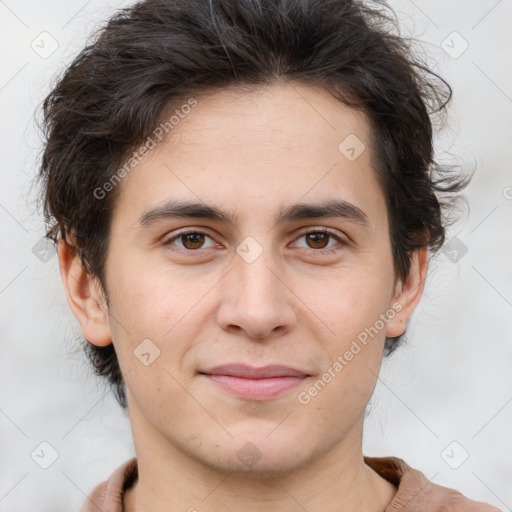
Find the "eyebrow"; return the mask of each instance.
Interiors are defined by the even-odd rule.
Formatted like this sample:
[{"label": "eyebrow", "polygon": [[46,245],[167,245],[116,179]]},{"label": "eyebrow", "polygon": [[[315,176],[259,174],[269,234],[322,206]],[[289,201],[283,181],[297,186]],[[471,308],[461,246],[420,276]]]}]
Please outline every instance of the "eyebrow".
[{"label": "eyebrow", "polygon": [[[224,211],[213,205],[209,205],[202,202],[178,201],[170,201],[144,212],[140,217],[137,224],[140,228],[146,228],[160,221],[175,218],[191,218],[206,219],[232,225],[236,223],[238,215]],[[275,220],[276,224],[301,220],[326,217],[333,218],[340,218],[360,224],[366,227],[369,226],[369,220],[364,211],[355,205],[343,200],[329,200],[318,203],[300,203],[281,208]]]}]

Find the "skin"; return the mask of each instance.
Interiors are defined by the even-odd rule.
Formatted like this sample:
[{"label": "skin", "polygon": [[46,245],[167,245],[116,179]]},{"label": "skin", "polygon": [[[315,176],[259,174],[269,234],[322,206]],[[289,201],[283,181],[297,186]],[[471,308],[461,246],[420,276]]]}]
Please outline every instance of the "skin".
[{"label": "skin", "polygon": [[[198,98],[198,105],[123,180],[114,211],[106,265],[106,286],[109,308],[97,280],[85,273],[72,246],[60,243],[59,258],[68,301],[87,341],[100,346],[114,343],[126,384],[129,411],[140,477],[125,494],[124,510],[168,510],[231,511],[383,511],[397,490],[365,464],[362,452],[363,413],[376,385],[386,336],[399,336],[420,299],[428,267],[426,247],[411,254],[411,271],[405,282],[395,279],[385,199],[375,173],[367,118],[336,100],[324,90],[304,84],[281,83],[249,90],[226,88]],[[259,367],[272,363],[296,367],[311,375],[296,387],[271,400],[240,399],[211,383],[199,370],[230,362],[243,362]],[[171,199],[201,201],[239,215],[234,225],[207,219],[164,219],[143,229],[137,222],[144,212]],[[368,226],[342,217],[311,218],[277,225],[274,220],[279,209],[299,202],[313,202],[339,198],[358,206],[368,217]],[[348,350],[356,336],[396,304],[402,308],[307,405],[296,399]],[[349,134],[355,134],[367,147],[358,158],[351,162],[337,148]],[[133,353],[143,339],[151,339],[161,354],[147,367]],[[250,264],[235,249],[250,235],[264,251]],[[261,458],[250,466],[236,454],[248,443]],[[183,227],[209,235],[202,240],[174,237]],[[323,241],[310,235],[325,227],[335,235]]]}]

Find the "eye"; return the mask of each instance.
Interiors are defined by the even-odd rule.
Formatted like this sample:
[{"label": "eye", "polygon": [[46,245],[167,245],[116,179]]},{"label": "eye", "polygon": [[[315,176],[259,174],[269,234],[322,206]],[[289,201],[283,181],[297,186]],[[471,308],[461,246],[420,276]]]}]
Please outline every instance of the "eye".
[{"label": "eye", "polygon": [[[174,245],[175,240],[179,242],[183,245],[177,248],[183,252],[194,252],[201,248],[204,244],[205,238],[209,238],[213,240],[210,236],[205,233],[198,231],[185,231],[187,232],[182,232],[169,239],[165,243],[165,245]],[[213,246],[217,245],[214,242],[212,245]]]},{"label": "eye", "polygon": [[[324,254],[328,254],[336,252],[342,248],[344,243],[341,238],[330,231],[322,228],[306,231],[300,234],[298,239],[305,237],[309,246],[303,248]],[[210,235],[200,231],[194,230],[189,230],[178,233],[164,242],[164,245],[176,247],[178,241],[181,245],[176,248],[177,252],[197,252],[201,249],[205,249],[204,244],[206,239],[212,240],[212,244],[208,247],[213,247],[217,246]],[[326,249],[329,239],[335,239],[338,243]]]},{"label": "eye", "polygon": [[[325,229],[317,229],[304,232],[299,236],[299,239],[305,237],[308,245],[307,249],[312,249],[313,251],[330,254],[336,252],[342,248],[344,244],[343,240],[341,238],[330,231]],[[325,250],[329,240],[334,238],[338,243]]]}]

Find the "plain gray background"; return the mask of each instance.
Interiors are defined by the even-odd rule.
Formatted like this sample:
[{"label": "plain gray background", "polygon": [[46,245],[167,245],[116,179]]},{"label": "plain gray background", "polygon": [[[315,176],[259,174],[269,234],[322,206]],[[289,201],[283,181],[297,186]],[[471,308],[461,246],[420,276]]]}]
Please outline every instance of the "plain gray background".
[{"label": "plain gray background", "polygon": [[[436,71],[451,84],[455,93],[447,126],[437,140],[438,157],[477,170],[466,194],[469,210],[448,235],[449,246],[433,260],[425,294],[409,326],[408,343],[384,363],[366,423],[364,450],[366,455],[402,457],[437,484],[454,488],[474,499],[489,502],[503,510],[512,510],[512,185],[512,65],[512,0],[390,1],[397,12],[403,32],[424,42],[420,48]],[[83,355],[77,349],[80,330],[66,303],[55,254],[46,261],[37,245],[44,233],[42,219],[34,204],[37,190],[32,185],[42,147],[34,123],[33,113],[50,89],[53,79],[84,45],[87,36],[116,9],[132,2],[70,0],[66,2],[0,1],[0,36],[2,44],[0,76],[1,152],[0,224],[1,228],[0,306],[1,352],[0,365],[0,511],[78,511],[91,489],[134,453],[129,422],[102,381],[92,376]]]}]

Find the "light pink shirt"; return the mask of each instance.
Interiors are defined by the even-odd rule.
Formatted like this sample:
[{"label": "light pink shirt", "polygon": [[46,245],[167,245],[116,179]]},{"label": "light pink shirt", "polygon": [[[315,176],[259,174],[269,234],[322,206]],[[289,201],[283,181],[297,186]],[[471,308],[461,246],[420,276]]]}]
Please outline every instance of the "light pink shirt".
[{"label": "light pink shirt", "polygon": [[[365,463],[380,475],[397,487],[397,491],[393,499],[386,508],[384,512],[501,512],[498,508],[484,503],[468,499],[457,491],[431,483],[421,472],[412,468],[399,458],[393,457],[368,457],[364,456]],[[80,512],[123,512],[123,491],[134,483],[138,476],[136,456],[118,467],[108,479],[95,487],[86,501]]]}]

